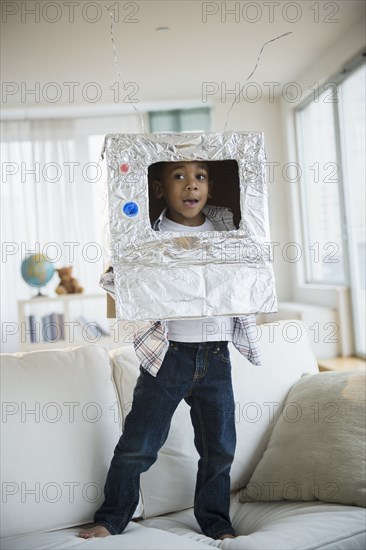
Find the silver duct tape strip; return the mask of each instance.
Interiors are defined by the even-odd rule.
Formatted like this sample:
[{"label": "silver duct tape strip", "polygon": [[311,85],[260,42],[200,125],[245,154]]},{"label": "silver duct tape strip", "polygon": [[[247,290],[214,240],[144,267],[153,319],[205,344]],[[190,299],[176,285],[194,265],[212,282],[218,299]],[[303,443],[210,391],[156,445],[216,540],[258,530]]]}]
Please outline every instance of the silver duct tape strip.
[{"label": "silver duct tape strip", "polygon": [[[115,274],[117,319],[146,320],[192,318],[220,315],[238,315],[261,312],[266,313],[277,311],[277,306],[270,243],[263,134],[258,132],[227,132],[221,133],[166,134],[121,134],[105,136],[105,149],[108,171],[109,224],[112,262]],[[148,167],[158,161],[189,161],[198,160],[237,160],[239,174],[241,220],[238,230],[194,233],[161,232],[152,230],[149,214]],[[137,205],[138,213],[132,217],[123,213],[127,202]]]}]

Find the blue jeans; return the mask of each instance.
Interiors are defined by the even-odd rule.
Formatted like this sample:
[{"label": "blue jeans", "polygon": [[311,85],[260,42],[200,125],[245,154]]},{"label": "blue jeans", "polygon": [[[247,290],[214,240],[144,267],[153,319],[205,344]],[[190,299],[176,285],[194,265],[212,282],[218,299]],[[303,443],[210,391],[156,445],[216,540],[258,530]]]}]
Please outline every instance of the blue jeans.
[{"label": "blue jeans", "polygon": [[194,514],[202,531],[205,535],[215,539],[226,533],[235,535],[229,516],[230,498],[230,470],[236,446],[235,407],[232,388],[230,355],[227,342],[182,343],[170,341],[168,350],[156,378],[140,366],[140,374],[135,387],[131,411],[126,418],[123,433],[115,449],[104,488],[105,501],[95,514],[93,523],[105,526],[111,534],[121,534],[131,519],[138,504],[140,476],[156,461],[159,450],[167,439],[173,413],[183,398],[188,404],[195,435],[194,443],[200,456],[194,498]]}]

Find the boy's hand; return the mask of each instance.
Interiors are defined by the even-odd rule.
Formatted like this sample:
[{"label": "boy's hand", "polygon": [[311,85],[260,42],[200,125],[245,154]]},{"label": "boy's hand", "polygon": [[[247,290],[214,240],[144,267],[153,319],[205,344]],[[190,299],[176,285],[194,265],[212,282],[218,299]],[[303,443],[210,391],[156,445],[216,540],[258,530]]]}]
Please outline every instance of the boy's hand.
[{"label": "boy's hand", "polygon": [[114,277],[113,266],[109,266],[106,271],[102,273],[100,277],[99,286],[103,288],[105,290],[106,290],[113,298],[115,294],[114,283]]}]

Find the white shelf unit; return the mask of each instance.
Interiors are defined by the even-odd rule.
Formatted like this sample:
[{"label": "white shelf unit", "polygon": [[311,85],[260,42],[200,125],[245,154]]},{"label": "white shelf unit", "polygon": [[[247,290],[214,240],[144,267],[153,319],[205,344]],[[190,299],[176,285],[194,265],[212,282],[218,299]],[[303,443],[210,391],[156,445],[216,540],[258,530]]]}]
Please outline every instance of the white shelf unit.
[{"label": "white shelf unit", "polygon": [[[58,295],[50,297],[35,297],[30,299],[18,301],[18,317],[20,325],[20,351],[30,351],[46,349],[72,347],[95,343],[111,347],[113,340],[112,336],[93,336],[89,323],[99,323],[104,330],[108,331],[109,325],[106,315],[106,294],[81,294]],[[57,329],[57,338],[54,342],[43,339],[48,332],[42,324],[42,316],[52,313],[63,313],[63,338],[61,338],[60,324]],[[34,315],[36,320],[35,330],[36,342],[31,342],[29,315]],[[79,319],[80,315],[84,315],[88,323],[84,326]]]},{"label": "white shelf unit", "polygon": [[[296,341],[296,335],[291,335],[292,320],[301,320],[306,326],[310,340],[311,346],[317,358],[330,358],[339,356],[341,352],[342,337],[338,313],[335,309],[323,306],[319,306],[294,302],[278,302],[278,313],[262,314],[257,316],[257,323],[276,323],[277,321],[288,320],[289,322],[284,328],[285,334],[282,335],[290,341],[292,337]],[[287,329],[289,332],[288,336],[286,333]]]}]

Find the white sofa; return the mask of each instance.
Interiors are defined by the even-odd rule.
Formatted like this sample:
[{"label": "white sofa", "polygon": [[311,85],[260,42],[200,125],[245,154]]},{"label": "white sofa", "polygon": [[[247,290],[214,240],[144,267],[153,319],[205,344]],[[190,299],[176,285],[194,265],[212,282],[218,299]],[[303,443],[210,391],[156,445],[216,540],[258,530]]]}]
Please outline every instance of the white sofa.
[{"label": "white sofa", "polygon": [[237,407],[237,449],[232,471],[232,494],[231,517],[238,536],[234,539],[214,540],[202,535],[193,514],[192,504],[198,456],[194,447],[188,405],[183,401],[175,413],[168,438],[155,465],[141,477],[141,498],[135,517],[122,535],[85,540],[77,536],[80,526],[92,523],[93,513],[103,500],[102,491],[109,464],[132,400],[133,389],[139,370],[132,346],[128,345],[110,351],[99,345],[3,355],[1,367],[2,385],[2,447],[1,478],[2,482],[1,545],[2,550],[62,549],[78,548],[99,549],[207,549],[212,548],[256,550],[275,549],[328,550],[365,548],[365,509],[360,506],[333,502],[284,500],[263,502],[241,502],[241,496],[269,443],[270,436],[281,417],[287,394],[306,372],[327,382],[326,373],[318,373],[317,362],[311,350],[305,325],[298,321],[261,324],[260,343],[264,366],[255,368],[230,345],[235,398]]}]

